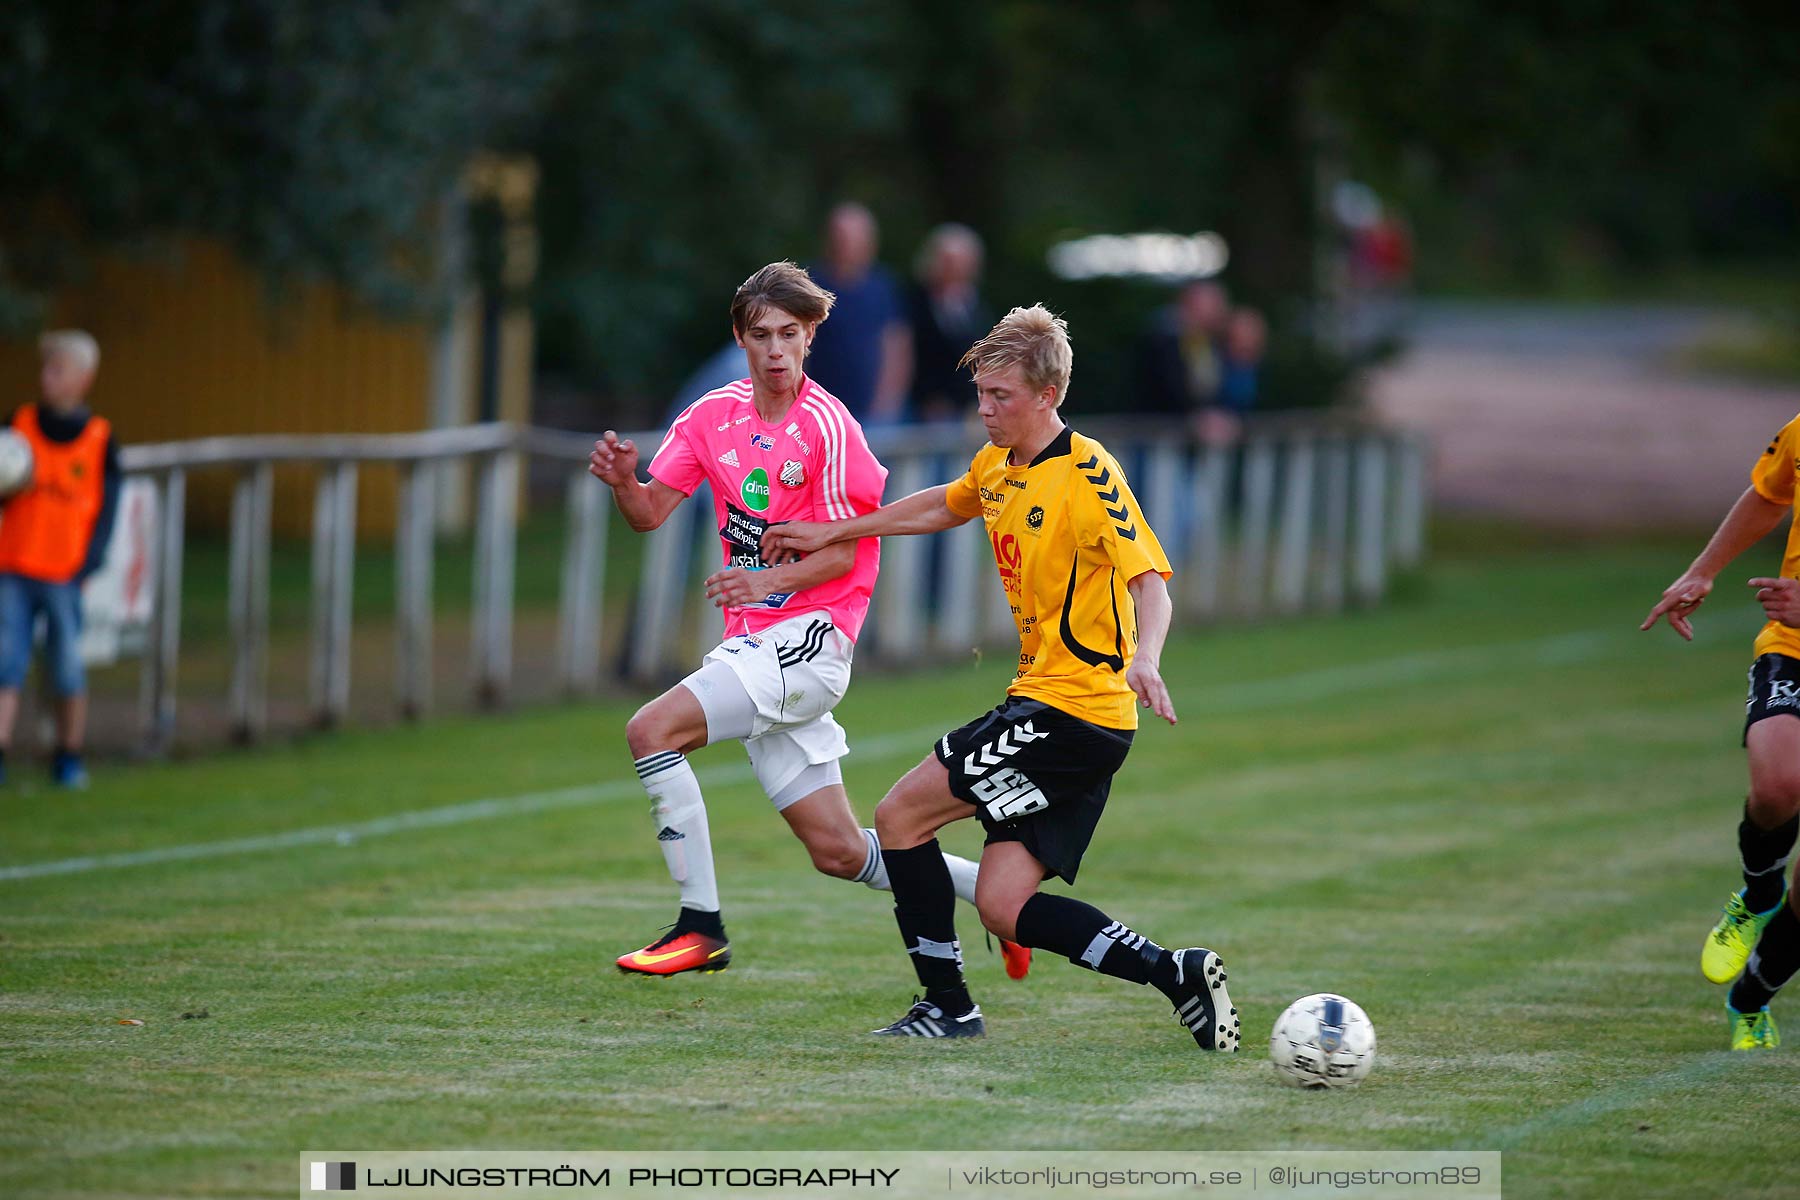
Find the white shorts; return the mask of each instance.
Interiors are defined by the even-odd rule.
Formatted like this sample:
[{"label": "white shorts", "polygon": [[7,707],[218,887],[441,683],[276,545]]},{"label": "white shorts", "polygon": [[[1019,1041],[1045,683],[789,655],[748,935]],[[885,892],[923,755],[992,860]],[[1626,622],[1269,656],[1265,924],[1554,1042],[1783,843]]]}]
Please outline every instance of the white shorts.
[{"label": "white shorts", "polygon": [[[706,655],[701,668],[682,681],[697,697],[708,720],[708,744],[731,738],[742,740],[761,785],[779,809],[822,786],[842,779],[835,762],[848,752],[844,733],[831,714],[849,686],[854,642],[833,626],[825,612],[804,613],[756,634],[731,637]],[[743,690],[740,695],[721,685],[720,669],[728,670]]]}]

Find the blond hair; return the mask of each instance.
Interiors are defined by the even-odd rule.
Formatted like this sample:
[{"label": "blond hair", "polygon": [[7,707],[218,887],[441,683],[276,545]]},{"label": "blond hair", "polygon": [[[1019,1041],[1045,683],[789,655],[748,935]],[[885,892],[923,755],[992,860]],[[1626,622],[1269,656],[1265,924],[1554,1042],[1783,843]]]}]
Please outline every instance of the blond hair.
[{"label": "blond hair", "polygon": [[1027,386],[1035,394],[1052,385],[1056,388],[1056,406],[1060,407],[1067,393],[1072,372],[1072,351],[1066,320],[1053,314],[1040,303],[1029,307],[1015,307],[964,354],[958,365],[969,368],[975,375],[1018,367]]},{"label": "blond hair", "polygon": [[45,359],[57,356],[66,356],[74,360],[82,370],[90,374],[97,370],[100,357],[100,350],[96,339],[85,331],[74,329],[46,331],[39,339],[40,356]]},{"label": "blond hair", "polygon": [[734,331],[742,335],[771,308],[786,312],[805,324],[816,325],[827,318],[836,299],[835,294],[817,284],[804,268],[790,261],[784,260],[767,265],[751,275],[736,291],[731,306],[731,318]]}]

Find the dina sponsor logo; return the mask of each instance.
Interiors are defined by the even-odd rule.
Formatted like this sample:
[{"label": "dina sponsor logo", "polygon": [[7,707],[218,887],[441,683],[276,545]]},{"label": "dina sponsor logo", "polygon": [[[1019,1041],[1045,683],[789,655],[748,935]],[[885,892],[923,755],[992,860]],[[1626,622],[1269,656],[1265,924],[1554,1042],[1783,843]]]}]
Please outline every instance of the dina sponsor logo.
[{"label": "dina sponsor logo", "polygon": [[752,470],[741,485],[741,496],[747,508],[756,512],[764,512],[769,508],[771,496],[769,476],[765,469],[759,467]]}]

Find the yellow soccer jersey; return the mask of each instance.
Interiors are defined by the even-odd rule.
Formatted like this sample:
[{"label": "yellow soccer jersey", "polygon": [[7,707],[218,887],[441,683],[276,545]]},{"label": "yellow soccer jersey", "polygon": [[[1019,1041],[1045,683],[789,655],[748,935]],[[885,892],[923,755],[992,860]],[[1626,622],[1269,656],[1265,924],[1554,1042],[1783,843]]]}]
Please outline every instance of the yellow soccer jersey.
[{"label": "yellow soccer jersey", "polygon": [[[1800,474],[1800,415],[1781,429],[1752,469],[1751,482],[1757,493],[1767,500],[1779,504],[1793,506],[1796,496],[1796,479]],[[1764,625],[1755,641],[1754,656],[1776,653],[1800,659],[1800,630],[1771,621]],[[1800,578],[1800,522],[1790,527],[1780,575],[1790,578]]]},{"label": "yellow soccer jersey", "polygon": [[1008,450],[986,445],[975,455],[967,475],[949,485],[945,503],[959,516],[983,518],[1020,638],[1019,669],[1008,693],[1038,700],[1091,723],[1117,729],[1136,729],[1139,713],[1124,674],[1137,648],[1137,620],[1127,582],[1150,570],[1169,578],[1170,566],[1116,463],[1099,442],[1066,428],[1027,467],[1008,466]]}]

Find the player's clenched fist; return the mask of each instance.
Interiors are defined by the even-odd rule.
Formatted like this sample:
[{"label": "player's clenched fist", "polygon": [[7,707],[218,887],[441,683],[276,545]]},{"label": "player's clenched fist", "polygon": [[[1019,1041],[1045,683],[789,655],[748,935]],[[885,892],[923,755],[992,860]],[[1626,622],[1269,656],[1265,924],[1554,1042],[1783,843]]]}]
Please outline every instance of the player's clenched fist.
[{"label": "player's clenched fist", "polygon": [[634,443],[628,439],[621,441],[615,431],[607,430],[590,455],[589,472],[610,486],[619,487],[635,481],[639,455]]},{"label": "player's clenched fist", "polygon": [[769,526],[763,534],[760,551],[766,562],[783,562],[797,555],[811,554],[829,544],[828,523],[794,521]]},{"label": "player's clenched fist", "polygon": [[1763,608],[1769,620],[1792,627],[1800,627],[1800,579],[1759,577],[1748,580],[1748,586],[1756,589],[1756,598]]}]

